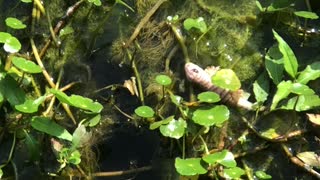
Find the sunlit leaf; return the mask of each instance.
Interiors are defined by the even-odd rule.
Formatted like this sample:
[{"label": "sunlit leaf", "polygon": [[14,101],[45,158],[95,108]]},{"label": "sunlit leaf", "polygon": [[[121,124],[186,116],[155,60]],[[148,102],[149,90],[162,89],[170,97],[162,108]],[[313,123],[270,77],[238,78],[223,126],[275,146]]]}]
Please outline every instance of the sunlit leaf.
[{"label": "sunlit leaf", "polygon": [[38,98],[34,100],[35,99],[27,99],[23,104],[15,105],[15,109],[21,112],[26,113],[34,113],[38,111],[38,108],[41,103],[46,99],[46,96],[42,96]]},{"label": "sunlit leaf", "polygon": [[241,85],[240,81],[234,71],[230,69],[220,69],[213,75],[211,79],[213,84],[227,90],[235,91],[239,89],[240,89]]},{"label": "sunlit leaf", "polygon": [[169,86],[172,82],[171,78],[169,76],[165,75],[157,75],[155,79],[158,84],[165,86]]},{"label": "sunlit leaf", "polygon": [[34,62],[24,59],[26,58],[18,57],[14,56],[12,59],[12,63],[17,67],[25,72],[30,73],[41,73],[42,71],[41,67],[34,63]]},{"label": "sunlit leaf", "polygon": [[6,52],[10,53],[14,53],[18,52],[21,48],[21,44],[18,39],[12,36],[8,38],[8,40],[7,38],[3,47]]},{"label": "sunlit leaf", "polygon": [[315,152],[309,151],[305,151],[307,152],[302,152],[297,154],[296,156],[306,164],[313,167],[318,167],[319,169],[320,165],[320,158]]},{"label": "sunlit leaf", "polygon": [[279,102],[283,99],[287,97],[291,92],[292,87],[293,85],[291,81],[283,81],[277,85],[277,91],[273,98],[271,108],[271,110],[275,109]]},{"label": "sunlit leaf", "polygon": [[242,169],[238,167],[231,167],[233,168],[224,169],[224,174],[223,176],[228,179],[237,179],[241,177],[241,176],[245,174],[245,171]]},{"label": "sunlit leaf", "polygon": [[315,94],[315,93],[309,86],[299,83],[294,83],[292,86],[291,92],[299,95],[311,95]]},{"label": "sunlit leaf", "polygon": [[187,126],[186,122],[181,118],[177,119],[179,120],[171,120],[168,124],[160,126],[160,131],[163,136],[169,137],[173,138],[178,139],[184,135],[185,131],[185,129]]},{"label": "sunlit leaf", "polygon": [[15,29],[22,29],[26,28],[26,25],[23,23],[18,19],[11,17],[7,17],[5,21],[7,26],[12,28]]},{"label": "sunlit leaf", "polygon": [[37,130],[53,136],[70,141],[72,141],[72,136],[68,131],[58,124],[49,118],[45,117],[34,116],[31,120],[31,126],[35,129]]},{"label": "sunlit leaf", "polygon": [[182,101],[183,100],[181,96],[170,94],[170,98],[173,103],[177,106],[181,106],[180,105]]},{"label": "sunlit leaf", "polygon": [[196,18],[198,19],[187,18],[184,22],[183,24],[185,29],[189,31],[191,28],[195,28],[199,30],[201,31],[199,32],[205,33],[207,30],[207,26],[203,18],[201,17]]},{"label": "sunlit leaf", "polygon": [[88,121],[86,124],[87,125],[90,127],[94,127],[95,126],[99,123],[101,119],[101,116],[102,115],[98,114],[96,115],[90,119]]},{"label": "sunlit leaf", "polygon": [[69,163],[76,165],[80,164],[81,160],[81,153],[77,150],[76,150],[72,152],[68,158],[67,161]]},{"label": "sunlit leaf", "polygon": [[100,113],[103,108],[103,107],[99,102],[95,102],[91,99],[78,95],[71,95],[69,98],[69,102],[70,102],[72,106],[77,107],[81,109],[88,110],[94,113]]},{"label": "sunlit leaf", "polygon": [[209,91],[207,92],[203,92],[197,95],[198,100],[201,102],[214,103],[220,101],[220,96],[216,93]]},{"label": "sunlit leaf", "polygon": [[274,139],[279,137],[281,135],[277,133],[276,129],[272,128],[266,130],[262,132],[261,131],[261,136],[262,136],[268,139]]},{"label": "sunlit leaf", "polygon": [[0,43],[5,43],[7,40],[8,39],[11,37],[12,37],[11,34],[4,32],[0,32]]},{"label": "sunlit leaf", "polygon": [[83,146],[88,144],[90,140],[92,135],[91,133],[86,131],[86,129],[84,125],[79,125],[74,132],[72,136],[73,136],[72,139],[72,145],[70,149],[75,149],[79,147],[83,147]]},{"label": "sunlit leaf", "polygon": [[310,122],[314,123],[312,124],[320,125],[320,114],[318,114],[306,113],[307,116]]},{"label": "sunlit leaf", "polygon": [[220,125],[229,118],[229,111],[227,107],[223,105],[216,105],[218,106],[202,107],[201,107],[197,109],[193,112],[192,119],[195,123],[205,126]]},{"label": "sunlit leaf", "polygon": [[308,11],[295,11],[294,14],[300,17],[306,18],[309,19],[318,19],[319,17],[316,13]]},{"label": "sunlit leaf", "polygon": [[174,116],[171,116],[167,117],[167,118],[160,121],[153,122],[152,125],[151,123],[149,129],[152,130],[153,130],[161,126],[162,125],[167,124],[171,121],[174,120]]},{"label": "sunlit leaf", "polygon": [[201,158],[194,158],[182,159],[178,157],[175,160],[175,167],[178,173],[182,175],[190,176],[198,174],[204,174],[207,172],[206,168],[204,168],[201,164]]},{"label": "sunlit leaf", "polygon": [[226,167],[236,167],[237,164],[232,153],[226,150],[222,150],[224,151],[214,153],[212,154],[207,155],[203,157],[203,160],[210,164],[213,164],[218,163]]},{"label": "sunlit leaf", "polygon": [[31,0],[21,0],[21,2],[27,3],[31,3],[33,1]]},{"label": "sunlit leaf", "polygon": [[263,171],[256,171],[255,174],[259,179],[270,179],[273,177],[271,175],[267,174]]},{"label": "sunlit leaf", "polygon": [[253,86],[253,90],[255,97],[257,101],[258,102],[262,103],[266,101],[268,96],[269,90],[269,81],[265,72],[263,73],[262,73],[254,83]]},{"label": "sunlit leaf", "polygon": [[278,43],[278,45],[279,49],[283,56],[284,63],[284,67],[286,71],[291,77],[295,79],[297,74],[298,67],[298,63],[296,58],[292,50],[289,46],[276,31],[273,30],[274,37],[277,39]]},{"label": "sunlit leaf", "polygon": [[281,107],[281,109],[286,109],[290,110],[303,111],[309,110],[320,106],[320,100],[319,96],[315,95],[301,95],[292,98],[288,100],[287,104]]},{"label": "sunlit leaf", "polygon": [[309,65],[301,72],[300,73],[297,79],[297,82],[304,84],[307,84],[310,80],[314,80],[320,77],[320,62],[315,62],[310,65]]},{"label": "sunlit leaf", "polygon": [[153,117],[155,112],[154,111],[151,107],[147,106],[141,106],[135,109],[135,113],[139,116],[145,118],[149,118]]}]

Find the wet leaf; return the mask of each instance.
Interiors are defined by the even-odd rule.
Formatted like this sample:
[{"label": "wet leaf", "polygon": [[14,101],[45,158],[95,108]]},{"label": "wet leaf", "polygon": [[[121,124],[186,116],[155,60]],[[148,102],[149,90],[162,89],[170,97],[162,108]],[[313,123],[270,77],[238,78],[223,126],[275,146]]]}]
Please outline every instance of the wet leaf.
[{"label": "wet leaf", "polygon": [[201,165],[201,158],[194,158],[182,159],[178,157],[175,160],[175,167],[178,173],[182,175],[190,176],[198,174],[204,174],[208,171]]},{"label": "wet leaf", "polygon": [[169,86],[172,82],[171,78],[169,76],[165,75],[157,75],[155,79],[158,84],[165,86]]},{"label": "wet leaf", "polygon": [[197,29],[201,31],[199,32],[205,33],[207,30],[207,26],[203,18],[201,17],[200,17],[196,19],[188,18],[186,19],[183,24],[185,29],[188,31],[192,28],[196,28]]},{"label": "wet leaf", "polygon": [[18,52],[21,48],[21,44],[18,39],[12,36],[8,38],[8,40],[7,38],[3,47],[6,52],[10,53],[14,53]]},{"label": "wet leaf", "polygon": [[263,171],[256,171],[255,174],[259,179],[270,179],[273,177],[271,175],[267,174]]},{"label": "wet leaf", "polygon": [[147,106],[141,106],[135,109],[135,113],[139,116],[145,118],[149,118],[153,117],[155,112],[154,111],[151,107]]},{"label": "wet leaf", "polygon": [[80,164],[81,160],[81,154],[78,150],[74,150],[76,151],[73,151],[70,155],[67,160],[69,164],[70,163],[76,165]]},{"label": "wet leaf", "polygon": [[298,67],[298,63],[296,58],[292,50],[289,46],[276,31],[273,30],[274,37],[277,39],[278,43],[278,45],[279,49],[283,56],[284,67],[286,71],[291,77],[295,79],[297,74]]},{"label": "wet leaf", "polygon": [[257,101],[258,102],[262,103],[266,101],[268,96],[269,90],[269,81],[265,72],[263,73],[262,73],[254,83],[253,86],[253,90],[255,97]]},{"label": "wet leaf", "polygon": [[21,112],[26,113],[34,113],[38,111],[38,108],[41,103],[46,99],[46,96],[42,96],[38,98],[34,100],[35,99],[27,99],[23,104],[15,105],[15,109]]},{"label": "wet leaf", "polygon": [[163,136],[169,137],[173,138],[178,139],[184,135],[185,131],[185,129],[187,126],[186,122],[181,118],[177,119],[179,120],[171,120],[168,124],[160,126],[160,131]]},{"label": "wet leaf", "polygon": [[68,131],[58,124],[49,118],[45,117],[35,116],[31,119],[31,125],[33,128],[37,130],[53,136],[70,141],[72,141],[72,136]]},{"label": "wet leaf", "polygon": [[218,106],[202,107],[201,107],[197,109],[193,112],[192,119],[195,123],[205,126],[220,125],[229,118],[229,111],[227,107],[223,105],[216,105]]},{"label": "wet leaf", "polygon": [[26,58],[18,57],[14,56],[12,59],[12,63],[17,67],[25,72],[30,73],[41,73],[42,71],[41,67],[34,63],[34,62],[24,59]]},{"label": "wet leaf", "polygon": [[234,72],[233,70],[229,69],[221,69],[217,71],[215,75],[211,77],[212,83],[217,86],[221,87],[221,88],[233,91],[240,89],[241,85],[240,81],[237,76]]},{"label": "wet leaf", "polygon": [[291,92],[291,90],[293,85],[291,81],[283,81],[277,85],[277,91],[273,98],[271,108],[271,110],[274,110],[280,101],[281,100],[287,97]]},{"label": "wet leaf", "polygon": [[310,122],[314,123],[312,124],[320,125],[320,114],[316,114],[306,113],[307,116]]},{"label": "wet leaf", "polygon": [[301,73],[300,71],[300,74],[297,79],[297,82],[304,84],[307,84],[310,80],[314,80],[320,77],[320,62],[316,62],[312,63],[313,64],[307,66]]},{"label": "wet leaf", "polygon": [[160,121],[155,122],[151,124],[150,125],[149,129],[152,130],[153,130],[161,126],[162,125],[167,124],[171,121],[174,120],[174,116],[171,116],[167,117],[167,118]]},{"label": "wet leaf", "polygon": [[281,109],[286,109],[293,110],[293,109],[297,111],[304,111],[312,109],[320,106],[320,100],[319,96],[315,95],[301,95],[299,96],[294,97],[290,99],[289,99],[286,105],[281,107]]},{"label": "wet leaf", "polygon": [[214,103],[220,101],[220,96],[216,93],[209,91],[207,92],[203,92],[199,94],[198,95],[197,97],[200,102]]},{"label": "wet leaf", "polygon": [[294,14],[300,17],[306,18],[309,19],[318,19],[319,17],[317,14],[309,11],[295,11]]},{"label": "wet leaf", "polygon": [[314,152],[310,151],[305,151],[307,152],[302,152],[297,154],[296,156],[306,164],[310,166],[319,168],[320,166],[320,159],[318,155]]},{"label": "wet leaf", "polygon": [[203,160],[210,164],[214,164],[218,163],[226,167],[236,167],[237,164],[232,153],[226,150],[222,150],[224,151],[214,153],[212,154],[207,155],[202,158]]},{"label": "wet leaf", "polygon": [[246,173],[245,172],[243,169],[242,169],[238,167],[231,167],[233,168],[224,169],[224,177],[228,179],[235,179],[239,178]]},{"label": "wet leaf", "polygon": [[18,19],[11,17],[7,17],[5,21],[7,26],[12,28],[15,29],[22,29],[26,28],[26,25],[23,23]]},{"label": "wet leaf", "polygon": [[79,125],[74,132],[72,136],[73,136],[72,139],[72,147],[69,149],[75,149],[79,147],[83,147],[84,145],[88,144],[88,143],[90,140],[92,135],[91,133],[86,131],[86,129],[84,125]]}]

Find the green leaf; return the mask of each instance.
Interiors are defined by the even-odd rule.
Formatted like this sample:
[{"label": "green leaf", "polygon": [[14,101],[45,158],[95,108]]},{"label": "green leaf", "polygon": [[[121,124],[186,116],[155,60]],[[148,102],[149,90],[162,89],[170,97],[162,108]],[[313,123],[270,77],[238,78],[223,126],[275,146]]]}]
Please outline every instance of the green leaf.
[{"label": "green leaf", "polygon": [[157,83],[164,86],[169,86],[172,82],[171,78],[169,76],[165,75],[157,75],[155,80],[156,80]]},{"label": "green leaf", "polygon": [[301,72],[300,73],[297,79],[297,82],[304,84],[307,84],[310,80],[314,80],[320,77],[320,62],[315,62],[310,65],[309,65]]},{"label": "green leaf", "polygon": [[173,103],[177,106],[179,107],[181,104],[182,100],[183,100],[181,96],[170,94],[170,98]]},{"label": "green leaf", "polygon": [[18,82],[15,81],[11,76],[7,75],[4,76],[6,77],[0,77],[0,92],[3,96],[10,104],[12,106],[13,106],[24,103],[25,101],[25,95],[24,91],[20,88]]},{"label": "green leaf", "polygon": [[88,127],[93,127],[97,125],[100,121],[101,120],[101,116],[102,115],[98,114],[96,115],[92,118],[87,121],[89,122],[86,122],[86,125],[90,126]]},{"label": "green leaf", "polygon": [[224,169],[224,174],[223,176],[228,179],[237,179],[241,177],[241,176],[245,174],[245,171],[242,169],[238,167],[231,167],[233,168]]},{"label": "green leaf", "polygon": [[227,107],[223,105],[216,105],[218,106],[202,107],[201,107],[197,109],[193,112],[192,119],[195,123],[205,126],[220,125],[229,118],[229,111]]},{"label": "green leaf", "polygon": [[8,38],[5,43],[4,46],[3,45],[5,51],[9,53],[14,53],[18,52],[21,48],[21,45],[18,39],[12,36]]},{"label": "green leaf", "polygon": [[227,90],[235,91],[239,89],[240,89],[241,85],[240,81],[237,76],[234,72],[233,70],[229,69],[219,69],[213,77],[212,75],[211,81],[212,79],[212,84],[213,84]]},{"label": "green leaf", "polygon": [[31,73],[41,73],[42,71],[41,67],[37,65],[33,62],[25,59],[26,58],[18,57],[14,56],[12,59],[12,63],[18,68],[24,71],[24,72]]},{"label": "green leaf", "polygon": [[310,166],[319,168],[320,166],[319,156],[314,152],[312,151],[307,151],[299,153],[296,156],[306,164]]},{"label": "green leaf", "polygon": [[4,32],[0,32],[0,43],[5,43],[7,40],[8,39],[11,37],[12,37],[11,34]]},{"label": "green leaf", "polygon": [[307,11],[295,11],[294,14],[300,17],[306,18],[309,19],[317,19],[320,17],[315,13]]},{"label": "green leaf", "polygon": [[281,107],[281,109],[286,109],[293,110],[293,109],[297,111],[306,111],[320,106],[320,100],[319,96],[315,95],[301,95],[292,98],[288,100],[287,104]]},{"label": "green leaf", "polygon": [[67,163],[73,164],[76,165],[80,164],[81,160],[81,154],[78,150],[74,150],[76,151],[73,151],[67,159]]},{"label": "green leaf", "polygon": [[3,172],[1,168],[0,169],[0,178],[2,178],[3,174]]},{"label": "green leaf", "polygon": [[282,81],[282,82],[278,84],[277,89],[277,91],[273,98],[271,108],[271,110],[274,110],[280,101],[281,100],[287,97],[291,92],[292,87],[293,85],[291,81]]},{"label": "green leaf", "polygon": [[[280,83],[282,79],[283,75],[283,71],[284,67],[283,62],[283,57],[279,51],[279,49],[277,48],[272,47],[268,52],[267,56],[265,58],[265,63],[266,69],[270,78],[271,78],[276,85]],[[279,57],[278,52],[279,52],[281,57]]]},{"label": "green leaf", "polygon": [[70,141],[72,141],[72,136],[68,131],[58,124],[49,118],[45,117],[34,116],[31,120],[31,126],[35,129],[39,131],[43,132],[56,137]]},{"label": "green leaf", "polygon": [[23,23],[18,19],[11,17],[7,17],[5,21],[7,26],[12,28],[15,29],[22,29],[26,28],[26,25]]},{"label": "green leaf", "polygon": [[189,176],[200,174],[204,174],[207,172],[206,168],[204,168],[201,164],[201,158],[194,158],[182,159],[178,157],[175,160],[175,167],[178,173],[182,175]]},{"label": "green leaf", "polygon": [[21,2],[27,3],[31,3],[33,1],[31,0],[21,0]]},{"label": "green leaf", "polygon": [[171,120],[168,124],[160,126],[160,131],[163,136],[169,137],[173,138],[178,139],[184,135],[185,131],[185,129],[187,126],[186,122],[181,118],[177,119],[179,120]]},{"label": "green leaf", "polygon": [[226,150],[222,150],[224,151],[213,153],[215,154],[210,154],[203,157],[202,159],[206,162],[210,164],[213,164],[218,163],[226,167],[236,167],[237,164],[232,153]]},{"label": "green leaf", "polygon": [[139,116],[145,118],[149,118],[153,117],[155,112],[154,111],[151,107],[147,106],[141,106],[135,109],[135,113]]},{"label": "green leaf", "polygon": [[88,0],[88,2],[92,3],[97,6],[101,6],[101,1],[99,0]]},{"label": "green leaf", "polygon": [[59,100],[61,103],[65,103],[71,105],[71,103],[69,101],[69,96],[66,95],[66,94],[59,90],[54,89],[50,89],[50,92],[56,96]]},{"label": "green leaf", "polygon": [[214,103],[220,101],[220,96],[216,93],[209,91],[207,92],[203,92],[197,95],[198,100],[201,102]]},{"label": "green leaf", "polygon": [[283,56],[284,63],[284,67],[286,71],[291,77],[295,79],[297,74],[298,67],[298,63],[296,58],[292,50],[286,42],[279,36],[277,32],[273,30],[274,37],[277,39],[278,43],[278,45],[279,49]]},{"label": "green leaf", "polygon": [[265,72],[263,73],[262,73],[254,83],[253,86],[253,90],[255,97],[257,101],[258,102],[262,103],[266,101],[268,96],[269,90],[269,81]]},{"label": "green leaf", "polygon": [[196,19],[188,18],[186,19],[183,24],[185,29],[189,31],[191,28],[195,28],[199,30],[201,31],[199,32],[205,33],[207,30],[207,26],[205,22],[204,21],[203,17],[200,17]]},{"label": "green leaf", "polygon": [[255,174],[259,179],[270,179],[273,177],[271,175],[267,174],[263,171],[256,171]]},{"label": "green leaf", "polygon": [[100,113],[103,108],[103,107],[99,102],[95,102],[91,99],[78,95],[71,95],[69,98],[69,102],[70,102],[72,106],[77,107],[81,109],[88,110],[94,113]]},{"label": "green leaf", "polygon": [[39,160],[40,158],[40,145],[38,141],[34,138],[32,134],[28,133],[25,131],[24,130],[25,136],[25,142],[28,149],[29,159],[33,161]]},{"label": "green leaf", "polygon": [[61,37],[74,33],[74,29],[70,26],[67,26],[65,27],[60,30],[59,37]]},{"label": "green leaf", "polygon": [[23,104],[15,105],[15,109],[21,112],[26,113],[34,113],[38,111],[38,108],[41,103],[46,99],[46,96],[42,96],[34,100],[32,99],[27,99]]},{"label": "green leaf", "polygon": [[300,83],[294,83],[292,86],[291,92],[295,94],[302,95],[312,95],[316,93],[308,86]]},{"label": "green leaf", "polygon": [[75,149],[79,147],[82,147],[89,143],[90,140],[92,136],[92,134],[86,131],[86,129],[84,125],[79,125],[74,132],[72,136],[73,136],[72,139],[72,145],[70,149]]},{"label": "green leaf", "polygon": [[154,122],[151,124],[150,125],[149,129],[152,130],[153,130],[161,126],[162,125],[167,124],[171,121],[174,120],[174,116],[171,116],[167,117],[167,118],[160,121]]}]

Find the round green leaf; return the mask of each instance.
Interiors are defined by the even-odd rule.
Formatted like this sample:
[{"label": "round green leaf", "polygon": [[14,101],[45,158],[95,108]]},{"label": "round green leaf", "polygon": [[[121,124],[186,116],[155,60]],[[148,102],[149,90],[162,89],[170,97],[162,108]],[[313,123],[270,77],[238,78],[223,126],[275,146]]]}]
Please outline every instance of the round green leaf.
[{"label": "round green leaf", "polygon": [[236,167],[237,164],[232,153],[226,150],[223,150],[223,151],[212,154],[207,155],[203,157],[203,160],[210,164],[213,164],[218,163],[226,167]]},{"label": "round green leaf", "polygon": [[246,173],[245,172],[243,169],[242,169],[238,167],[234,167],[232,168],[224,169],[224,177],[228,179],[235,179],[239,178]]},{"label": "round green leaf", "polygon": [[81,154],[78,150],[74,150],[76,151],[73,151],[70,155],[67,160],[69,164],[70,163],[76,165],[80,164],[81,160]]},{"label": "round green leaf", "polygon": [[38,108],[41,103],[46,99],[46,96],[42,96],[40,97],[35,100],[31,100],[31,99],[26,100],[23,104],[15,105],[15,109],[21,112],[26,113],[33,113],[38,111]]},{"label": "round green leaf", "polygon": [[212,83],[217,86],[221,87],[221,88],[233,91],[240,89],[241,85],[240,81],[236,75],[233,70],[229,69],[222,69],[218,71],[217,71],[215,75],[213,76],[212,77]]},{"label": "round green leaf", "polygon": [[208,171],[201,165],[201,158],[194,158],[182,159],[178,157],[178,158],[175,159],[175,167],[178,173],[182,175],[189,176],[200,174],[204,174]]},{"label": "round green leaf", "polygon": [[161,85],[166,86],[170,85],[172,82],[171,78],[169,76],[165,75],[157,75],[155,80],[156,80],[157,83]]},{"label": "round green leaf", "polygon": [[12,36],[7,39],[6,40],[4,46],[3,46],[5,51],[10,53],[14,53],[18,52],[21,48],[21,45],[18,39]]},{"label": "round green leaf", "polygon": [[263,171],[256,171],[255,174],[259,179],[271,179],[272,177],[272,176],[267,174]]},{"label": "round green leaf", "polygon": [[161,125],[160,127],[160,131],[162,134],[164,136],[173,138],[178,139],[184,135],[185,131],[185,129],[187,126],[186,122],[181,118],[177,119],[179,120],[173,120],[169,122],[169,123],[165,125]]},{"label": "round green leaf", "polygon": [[205,107],[201,107],[197,109],[193,112],[192,119],[195,123],[205,126],[220,125],[229,118],[229,111],[227,107],[223,105],[219,105],[217,106]]},{"label": "round green leaf", "polygon": [[139,116],[145,118],[149,118],[153,117],[155,112],[154,111],[151,107],[147,106],[141,106],[135,109],[135,113]]},{"label": "round green leaf", "polygon": [[199,94],[198,95],[197,97],[200,102],[214,103],[220,101],[220,96],[216,93],[209,91],[207,92],[203,92]]},{"label": "round green leaf", "polygon": [[12,63],[17,67],[25,72],[30,73],[41,73],[42,71],[41,67],[37,65],[33,62],[25,59],[26,58],[18,57],[14,56],[12,60]]},{"label": "round green leaf", "polygon": [[203,18],[201,17],[200,17],[196,19],[188,18],[184,21],[184,28],[189,31],[191,28],[195,28],[199,30],[203,33],[205,33],[207,30],[207,26]]},{"label": "round green leaf", "polygon": [[0,32],[0,43],[5,43],[7,40],[8,39],[11,37],[12,37],[11,34],[4,32]]},{"label": "round green leaf", "polygon": [[11,17],[7,17],[5,21],[7,26],[10,27],[14,29],[22,29],[26,28],[26,25],[24,24],[18,19]]}]

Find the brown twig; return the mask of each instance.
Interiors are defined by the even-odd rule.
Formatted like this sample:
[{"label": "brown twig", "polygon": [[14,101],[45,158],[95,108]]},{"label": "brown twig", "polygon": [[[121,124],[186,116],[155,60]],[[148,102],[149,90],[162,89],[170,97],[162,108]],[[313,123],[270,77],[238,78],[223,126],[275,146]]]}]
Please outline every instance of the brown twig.
[{"label": "brown twig", "polygon": [[129,170],[121,171],[105,172],[101,172],[93,173],[93,176],[100,177],[115,176],[119,176],[128,174],[137,173],[145,171],[148,171],[152,169],[152,167],[150,166],[147,166],[143,167]]}]

